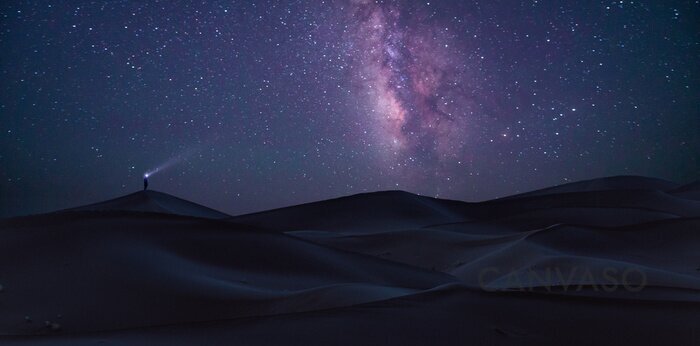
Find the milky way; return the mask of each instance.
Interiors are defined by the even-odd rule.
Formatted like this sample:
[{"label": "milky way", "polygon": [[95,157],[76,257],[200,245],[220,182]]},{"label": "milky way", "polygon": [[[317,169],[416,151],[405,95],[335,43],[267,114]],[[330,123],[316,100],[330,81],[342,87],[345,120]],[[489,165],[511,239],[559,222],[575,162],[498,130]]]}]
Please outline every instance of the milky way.
[{"label": "milky way", "polygon": [[487,199],[567,182],[609,175],[646,175],[684,182],[696,179],[700,168],[700,65],[696,63],[700,54],[700,3],[685,1],[550,1],[393,1],[346,0],[332,1],[239,1],[158,2],[156,1],[2,1],[0,10],[0,216],[39,212],[99,201],[141,189],[143,173],[162,167],[150,180],[149,187],[235,214],[370,191],[400,189],[424,195],[473,201]]},{"label": "milky way", "polygon": [[462,60],[464,54],[448,25],[428,18],[420,13],[410,13],[397,6],[378,4],[370,1],[354,2],[350,12],[354,23],[349,31],[348,39],[357,47],[354,66],[357,72],[355,77],[367,104],[368,120],[377,123],[377,141],[396,159],[405,161],[414,157],[417,150],[426,150],[430,155],[421,155],[424,159],[440,161],[460,156],[469,130],[468,121],[474,110],[473,100],[476,90],[471,88],[468,71]]}]

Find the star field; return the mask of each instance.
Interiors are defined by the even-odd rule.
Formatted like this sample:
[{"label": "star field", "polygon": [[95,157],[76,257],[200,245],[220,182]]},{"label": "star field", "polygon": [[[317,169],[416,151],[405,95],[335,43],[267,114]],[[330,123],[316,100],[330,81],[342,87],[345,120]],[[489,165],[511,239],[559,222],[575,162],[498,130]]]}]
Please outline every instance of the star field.
[{"label": "star field", "polygon": [[699,1],[595,1],[591,2],[397,1],[348,0],[344,1],[201,1],[196,3],[163,1],[40,1],[2,2],[0,13],[0,216],[34,213],[98,201],[139,190],[143,173],[152,171],[151,187],[233,214],[243,213],[368,191],[399,189],[430,196],[476,201],[582,179],[623,174],[652,176],[683,182],[697,179],[700,171],[700,63]]}]

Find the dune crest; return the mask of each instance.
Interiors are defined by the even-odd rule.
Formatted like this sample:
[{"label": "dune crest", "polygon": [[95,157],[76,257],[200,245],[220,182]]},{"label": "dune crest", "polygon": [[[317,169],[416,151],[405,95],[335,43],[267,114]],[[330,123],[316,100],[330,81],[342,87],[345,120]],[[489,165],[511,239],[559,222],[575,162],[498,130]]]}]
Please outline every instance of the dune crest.
[{"label": "dune crest", "polygon": [[[232,344],[424,344],[440,339],[433,332],[464,343],[476,340],[489,344],[540,345],[641,342],[662,345],[666,339],[693,342],[700,303],[700,202],[692,198],[698,184],[683,185],[637,177],[615,177],[560,186],[492,201],[469,203],[431,198],[400,191],[368,193],[234,217],[188,201],[156,191],[138,192],[108,201],[47,214],[0,220],[0,343],[34,345],[49,344],[86,345],[106,341],[122,344]],[[585,329],[589,338],[571,338]],[[611,334],[610,325],[622,327]]]},{"label": "dune crest", "polygon": [[230,217],[229,215],[207,207],[161,192],[150,190],[145,191],[141,191],[106,201],[69,209],[63,211],[113,211],[151,212],[178,215],[218,219]]}]

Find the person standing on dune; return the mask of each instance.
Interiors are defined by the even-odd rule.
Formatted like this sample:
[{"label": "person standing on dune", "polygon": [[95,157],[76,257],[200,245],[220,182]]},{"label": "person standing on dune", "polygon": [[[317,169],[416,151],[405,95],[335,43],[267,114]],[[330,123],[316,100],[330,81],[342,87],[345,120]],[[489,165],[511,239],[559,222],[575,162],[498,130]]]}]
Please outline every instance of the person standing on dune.
[{"label": "person standing on dune", "polygon": [[143,190],[146,191],[148,187],[148,176],[149,176],[148,174],[144,174],[144,186]]}]

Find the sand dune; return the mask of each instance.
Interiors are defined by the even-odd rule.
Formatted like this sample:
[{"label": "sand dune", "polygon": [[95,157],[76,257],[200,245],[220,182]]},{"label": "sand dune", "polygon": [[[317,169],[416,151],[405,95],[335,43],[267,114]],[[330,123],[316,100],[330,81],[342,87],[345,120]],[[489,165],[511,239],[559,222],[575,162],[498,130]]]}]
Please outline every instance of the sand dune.
[{"label": "sand dune", "polygon": [[[265,315],[311,310],[362,303],[411,293],[454,281],[451,276],[323,247],[279,233],[252,230],[231,224],[201,219],[122,213],[114,215],[83,212],[10,220],[2,224],[3,241],[0,245],[0,271],[4,280],[3,311],[0,315],[0,334],[30,334],[44,331],[44,321],[59,322],[65,332],[78,332],[166,324],[178,322]],[[26,324],[24,316],[28,316],[35,322]]]},{"label": "sand dune", "polygon": [[32,345],[141,344],[145,345],[234,344],[504,344],[508,345],[671,344],[697,344],[700,339],[700,251],[700,202],[693,198],[698,184],[683,185],[639,177],[615,177],[560,186],[492,201],[472,203],[435,199],[398,191],[363,194],[234,217],[157,191],[140,192],[105,202],[53,213],[0,220],[0,344]]},{"label": "sand dune", "polygon": [[678,187],[667,191],[669,193],[677,197],[695,200],[696,201],[700,201],[700,181],[695,181],[695,182]]},{"label": "sand dune", "polygon": [[661,179],[637,176],[612,176],[569,183],[502,198],[505,199],[518,198],[530,196],[537,196],[558,194],[576,192],[590,192],[614,190],[618,191],[623,190],[653,190],[664,191],[680,187],[680,184]]},{"label": "sand dune", "polygon": [[[700,290],[700,277],[696,263],[700,263],[700,252],[694,251],[700,242],[700,218],[690,219],[677,219],[640,225],[611,228],[595,228],[584,226],[557,225],[543,229],[502,235],[489,236],[431,229],[422,229],[360,235],[333,236],[328,234],[297,232],[291,234],[326,245],[451,274],[470,286],[486,285],[490,289],[507,289],[514,281],[518,287],[559,286],[566,284],[573,286],[607,285],[611,282],[603,276],[608,268],[616,279],[620,279],[625,270],[630,269],[630,283],[637,285],[641,284],[636,271],[643,271],[645,275],[645,284],[649,286],[670,288],[669,292],[644,290],[634,296],[639,299],[673,299],[676,289]],[[605,291],[595,294],[607,295]]]},{"label": "sand dune", "polygon": [[304,229],[311,230],[332,230],[349,233],[369,233],[377,231],[381,232],[391,229],[401,229],[419,225],[439,223],[464,221],[468,219],[464,213],[465,203],[431,198],[400,191],[385,191],[381,192],[361,194],[324,201],[283,208],[231,218],[230,221],[285,231]]},{"label": "sand dune", "polygon": [[85,206],[69,209],[64,211],[120,211],[149,212],[217,219],[227,218],[231,216],[204,206],[170,195],[156,191],[141,191],[118,198]]},{"label": "sand dune", "polygon": [[[580,219],[588,219],[593,226],[617,226],[680,217],[695,217],[700,209],[700,202],[665,192],[665,189],[678,189],[681,185],[657,179],[638,177],[613,177],[570,184],[486,202],[471,203],[438,199],[397,191],[387,191],[368,194],[361,194],[329,200],[234,217],[230,221],[284,231],[311,230],[320,230],[351,234],[373,233],[443,224],[467,223],[483,220],[505,220],[515,218],[515,223],[530,222],[522,225],[526,229],[538,228],[561,222],[576,223]],[[687,191],[682,189],[679,193],[692,191],[689,186]]]},{"label": "sand dune", "polygon": [[313,312],[234,320],[218,320],[205,323],[186,323],[155,327],[74,335],[56,335],[30,338],[14,337],[4,339],[10,345],[97,345],[101,344],[132,345],[229,345],[234,344],[301,345],[559,345],[697,345],[698,305],[679,302],[632,301],[609,299],[596,301],[586,297],[559,297],[534,294],[506,293],[487,293],[456,286],[447,286],[415,295],[378,302]]}]

